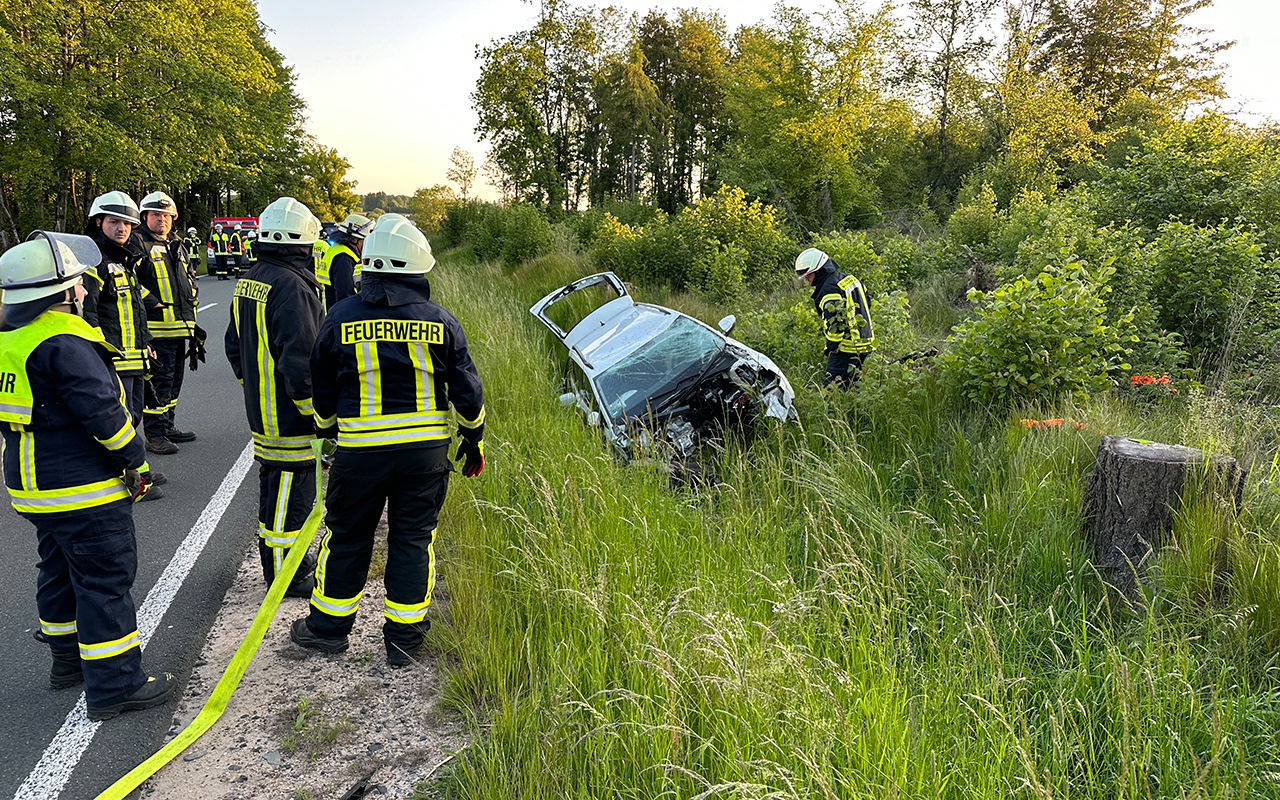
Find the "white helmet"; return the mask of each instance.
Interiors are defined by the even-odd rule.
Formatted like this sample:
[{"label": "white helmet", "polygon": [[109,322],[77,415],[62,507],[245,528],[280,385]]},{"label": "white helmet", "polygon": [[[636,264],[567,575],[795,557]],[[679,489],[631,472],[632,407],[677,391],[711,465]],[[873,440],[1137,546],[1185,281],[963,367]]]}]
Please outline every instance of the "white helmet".
[{"label": "white helmet", "polygon": [[96,197],[92,204],[88,215],[91,220],[100,215],[109,215],[129,222],[134,225],[140,225],[139,208],[129,195],[120,191],[111,191]]},{"label": "white helmet", "polygon": [[0,288],[3,292],[2,302],[6,305],[14,305],[57,294],[74,286],[85,272],[102,260],[101,252],[91,238],[86,236],[35,230],[27,240],[0,255]]},{"label": "white helmet", "polygon": [[277,199],[267,206],[259,217],[259,238],[265,243],[276,244],[313,245],[320,236],[320,223],[305,204],[292,197],[285,196]]},{"label": "white helmet", "polygon": [[360,239],[364,238],[375,229],[376,221],[362,214],[356,213],[352,213],[347,216],[342,223],[337,226],[341,231],[354,238]]},{"label": "white helmet", "polygon": [[365,240],[362,252],[362,271],[387,274],[420,275],[430,272],[435,263],[429,243],[424,235],[404,216],[397,214],[385,214],[378,219],[376,226]]},{"label": "white helmet", "polygon": [[189,227],[186,232],[190,235],[196,235],[198,232],[197,228],[193,227]]},{"label": "white helmet", "polygon": [[824,252],[816,248],[808,248],[798,255],[795,264],[795,271],[797,276],[801,277],[806,276],[820,269],[830,260],[828,255]]},{"label": "white helmet", "polygon": [[176,218],[178,214],[176,203],[173,200],[167,193],[160,191],[155,191],[144,197],[140,205],[140,208],[142,212],[151,211],[168,214]]}]

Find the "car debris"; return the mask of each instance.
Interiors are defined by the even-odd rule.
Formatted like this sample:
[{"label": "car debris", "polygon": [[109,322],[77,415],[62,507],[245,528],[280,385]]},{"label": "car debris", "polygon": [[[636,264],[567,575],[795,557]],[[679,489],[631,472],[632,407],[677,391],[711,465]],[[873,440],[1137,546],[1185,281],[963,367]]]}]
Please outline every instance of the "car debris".
[{"label": "car debris", "polygon": [[[561,405],[577,407],[623,457],[633,457],[658,445],[669,449],[676,462],[686,462],[707,447],[722,449],[725,432],[734,428],[749,436],[760,417],[795,421],[794,391],[784,374],[770,358],[729,337],[737,321],[731,314],[720,321],[720,331],[674,309],[635,301],[624,283],[612,271],[591,275],[550,292],[529,310],[562,342],[567,352]],[[588,312],[567,332],[549,316],[550,309],[593,286],[614,295]]]}]

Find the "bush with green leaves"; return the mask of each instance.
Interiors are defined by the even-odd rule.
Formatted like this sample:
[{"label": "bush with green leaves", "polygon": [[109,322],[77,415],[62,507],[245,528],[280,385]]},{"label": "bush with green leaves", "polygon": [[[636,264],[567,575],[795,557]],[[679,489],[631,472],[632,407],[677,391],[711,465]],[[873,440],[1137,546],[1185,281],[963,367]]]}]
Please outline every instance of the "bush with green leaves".
[{"label": "bush with green leaves", "polygon": [[[553,237],[552,225],[543,212],[532,206],[522,203],[509,206],[485,204],[463,216],[468,221],[463,238],[473,246],[476,256],[482,260],[500,261],[510,266],[514,266],[542,255],[551,248]],[[451,236],[449,219],[447,217],[444,226],[447,235]]]},{"label": "bush with green leaves", "polygon": [[448,245],[452,247],[458,247],[464,244],[468,238],[468,232],[476,225],[480,223],[493,204],[473,200],[449,205],[440,229]]},{"label": "bush with green leaves", "polygon": [[591,251],[598,268],[611,270],[628,280],[678,289],[696,289],[721,297],[734,297],[743,287],[766,288],[782,283],[788,275],[787,262],[798,249],[781,228],[773,209],[757,200],[748,201],[742,189],[728,186],[672,217],[659,212],[645,225],[630,225],[608,212],[595,236]]},{"label": "bush with green leaves", "polygon": [[825,252],[836,261],[841,271],[854,275],[861,281],[868,295],[873,296],[900,288],[898,280],[876,251],[868,234],[862,231],[837,231],[814,236],[812,246]]},{"label": "bush with green leaves", "polygon": [[950,345],[941,362],[946,383],[967,400],[990,407],[1008,407],[1069,397],[1081,400],[1107,387],[1128,368],[1129,343],[1135,340],[1130,321],[1124,317],[1109,325],[1104,300],[1112,270],[1108,266],[1091,271],[1075,262],[1064,267],[1051,267],[1034,278],[1023,276],[987,294],[971,289],[968,297],[979,304],[975,316],[961,323],[948,341]]},{"label": "bush with green leaves", "polygon": [[1192,354],[1195,366],[1202,368],[1214,367],[1226,360],[1248,358],[1259,348],[1262,335],[1280,326],[1275,299],[1276,280],[1280,265],[1263,260],[1261,243],[1250,231],[1237,227],[1220,226],[1204,228],[1181,222],[1170,222],[1160,226],[1159,237],[1153,242],[1155,269],[1154,296],[1159,306],[1159,325],[1180,334]]},{"label": "bush with green leaves", "polygon": [[968,246],[977,256],[985,261],[995,261],[1000,256],[995,243],[1006,222],[1006,217],[999,208],[996,195],[989,184],[984,183],[968,197],[962,197],[960,203],[951,214],[946,226],[946,239],[958,251]]}]

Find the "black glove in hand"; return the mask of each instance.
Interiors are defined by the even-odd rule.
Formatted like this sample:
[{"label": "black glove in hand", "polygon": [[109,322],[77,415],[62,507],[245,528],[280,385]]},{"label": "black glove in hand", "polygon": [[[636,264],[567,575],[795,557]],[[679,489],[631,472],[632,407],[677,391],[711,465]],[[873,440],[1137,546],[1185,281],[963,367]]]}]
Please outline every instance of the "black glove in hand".
[{"label": "black glove in hand", "polygon": [[198,363],[206,363],[206,352],[205,343],[207,339],[207,333],[198,324],[195,328],[195,336],[189,339],[189,346],[187,354],[188,358],[188,369],[195,372],[198,368]]},{"label": "black glove in hand", "polygon": [[455,461],[465,461],[462,468],[462,474],[466,477],[473,477],[480,474],[484,467],[484,452],[483,441],[474,442],[464,439],[460,443],[455,456]]},{"label": "black glove in hand", "polygon": [[132,500],[136,500],[146,489],[146,482],[139,471],[134,469],[127,469],[124,474],[123,480]]}]

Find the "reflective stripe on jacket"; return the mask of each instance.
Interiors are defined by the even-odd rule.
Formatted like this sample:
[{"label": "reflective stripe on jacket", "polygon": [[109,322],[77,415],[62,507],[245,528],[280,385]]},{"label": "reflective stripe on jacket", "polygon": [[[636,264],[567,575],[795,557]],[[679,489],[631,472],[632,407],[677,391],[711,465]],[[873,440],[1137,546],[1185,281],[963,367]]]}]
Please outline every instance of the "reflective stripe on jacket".
[{"label": "reflective stripe on jacket", "polygon": [[85,273],[84,321],[101,332],[107,343],[118,351],[114,357],[116,373],[122,375],[142,375],[147,369],[146,347],[151,338],[147,322],[147,312],[144,300],[149,294],[139,283],[134,266],[138,259],[123,247],[99,234],[92,236],[103,255],[102,261]]},{"label": "reflective stripe on jacket", "polygon": [[381,291],[382,276],[373,279],[372,298],[357,294],[335,305],[322,326],[311,358],[316,424],[322,435],[336,435],[339,448],[358,448],[364,450],[419,448],[447,444],[455,420],[462,437],[475,441],[482,438],[485,418],[482,384],[468,350],[462,327],[452,314],[429,299],[429,286],[424,278],[419,288],[394,290],[396,305],[390,305]]},{"label": "reflective stripe on jacket", "polygon": [[146,453],[125,407],[122,386],[108,365],[110,349],[98,332],[78,317],[49,309],[20,329],[0,332],[0,389],[11,390],[0,393],[0,431],[4,439],[3,474],[14,508],[25,515],[75,512],[130,498],[122,479],[124,469],[142,466]]},{"label": "reflective stripe on jacket", "polygon": [[841,272],[832,260],[821,278],[814,282],[813,298],[818,315],[823,320],[828,353],[836,351],[852,354],[870,352],[875,348],[875,342],[868,301],[861,283],[854,277]]},{"label": "reflective stripe on jacket", "polygon": [[179,240],[160,241],[144,227],[135,233],[131,243],[133,250],[145,256],[138,269],[140,283],[158,300],[159,306],[148,310],[148,328],[153,338],[188,338],[195,335],[196,304],[196,292],[187,270],[185,249]]},{"label": "reflective stripe on jacket", "polygon": [[225,336],[226,354],[238,379],[242,381],[247,416],[255,447],[255,456],[262,461],[285,465],[311,462],[314,458],[311,448],[314,430],[309,357],[324,313],[318,285],[308,269],[310,257],[304,257],[300,266],[266,253],[236,284],[232,306],[232,317]]},{"label": "reflective stripe on jacket", "polygon": [[347,243],[338,243],[329,247],[324,253],[320,261],[317,276],[324,275],[322,283],[325,287],[326,308],[331,308],[338,302],[356,293],[356,279],[361,275],[361,260]]}]

